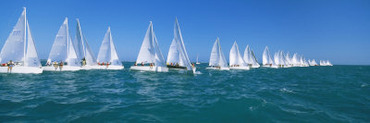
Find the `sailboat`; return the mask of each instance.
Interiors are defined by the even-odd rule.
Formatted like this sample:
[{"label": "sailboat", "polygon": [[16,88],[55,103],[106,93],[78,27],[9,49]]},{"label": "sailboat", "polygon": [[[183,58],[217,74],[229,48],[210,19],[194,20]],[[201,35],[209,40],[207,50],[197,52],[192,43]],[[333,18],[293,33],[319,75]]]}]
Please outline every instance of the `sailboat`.
[{"label": "sailboat", "polygon": [[43,72],[43,68],[41,66],[40,60],[39,60],[33,39],[31,33],[28,21],[26,15],[26,9],[25,7],[21,15],[5,43],[1,51],[0,56],[0,63],[2,63],[0,67],[0,73],[41,73]]},{"label": "sailboat", "polygon": [[150,20],[150,23],[145,36],[139,52],[138,57],[135,64],[130,68],[131,70],[148,71],[167,72],[168,70],[167,66],[166,66],[164,58],[159,48],[156,36],[155,35],[152,22]]},{"label": "sailboat", "polygon": [[74,43],[74,47],[75,47],[78,59],[82,62],[82,69],[88,70],[89,69],[99,69],[102,67],[98,66],[98,65],[96,61],[96,57],[95,57],[93,52],[90,47],[84,35],[83,35],[79,19],[76,19],[77,23],[76,32],[76,40]]},{"label": "sailboat", "polygon": [[329,60],[323,61],[324,60],[320,60],[320,66],[333,66],[330,62]]},{"label": "sailboat", "polygon": [[252,68],[259,68],[260,66],[260,64],[258,64],[257,60],[253,51],[253,50],[250,49],[249,45],[247,45],[246,49],[245,49],[243,58],[247,65],[251,67]]},{"label": "sailboat", "polygon": [[246,64],[244,60],[241,56],[240,51],[239,53],[239,48],[236,42],[237,41],[235,41],[230,51],[229,58],[229,62],[230,66],[229,64],[230,69],[236,69],[245,70],[249,70],[250,68],[247,63]]},{"label": "sailboat", "polygon": [[267,46],[266,46],[264,50],[262,60],[263,64],[263,68],[264,67],[279,68],[278,67],[272,59],[270,53],[270,52]]},{"label": "sailboat", "polygon": [[309,61],[309,65],[312,66],[318,66],[317,61],[316,63],[315,59],[311,59],[313,60],[307,60]]},{"label": "sailboat", "polygon": [[292,66],[295,67],[300,67],[303,65],[299,62],[301,61],[297,58],[299,57],[297,53],[294,53],[293,56],[290,61],[291,61]]},{"label": "sailboat", "polygon": [[199,61],[198,55],[197,54],[196,63],[197,64],[201,64]]},{"label": "sailboat", "polygon": [[287,53],[286,53],[285,57],[284,57],[287,65],[288,67],[292,67],[293,66],[292,63],[289,52]]},{"label": "sailboat", "polygon": [[219,42],[219,38],[218,37],[214,43],[211,54],[209,63],[209,67],[205,68],[208,69],[225,70],[230,70],[227,64],[227,62],[223,53]]},{"label": "sailboat", "polygon": [[174,37],[170,46],[167,59],[167,67],[171,69],[190,70],[192,70],[194,73],[196,69],[193,65],[192,65],[187,54],[185,46],[183,40],[179,24],[177,19],[176,17],[174,28]]},{"label": "sailboat", "polygon": [[124,67],[119,59],[118,55],[117,54],[115,45],[114,45],[111,33],[111,30],[109,26],[108,29],[102,42],[98,55],[97,60],[99,66],[100,64],[100,68],[104,69],[108,69],[115,70],[124,69]]},{"label": "sailboat", "polygon": [[79,60],[78,60],[76,52],[69,34],[68,19],[66,17],[58,32],[55,39],[52,47],[45,67],[44,68],[45,71],[76,71],[81,69],[81,65]]}]

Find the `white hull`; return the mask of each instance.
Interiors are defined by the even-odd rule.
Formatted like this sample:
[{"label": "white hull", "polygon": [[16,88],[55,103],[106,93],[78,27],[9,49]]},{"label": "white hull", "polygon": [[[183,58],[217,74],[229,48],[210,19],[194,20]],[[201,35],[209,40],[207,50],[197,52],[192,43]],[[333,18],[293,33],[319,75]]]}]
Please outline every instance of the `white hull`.
[{"label": "white hull", "polygon": [[260,66],[255,65],[253,66],[253,65],[249,67],[251,68],[259,68]]},{"label": "white hull", "polygon": [[26,73],[24,74],[28,73],[39,74],[43,72],[43,68],[41,67],[30,67],[18,66],[14,66],[11,71],[12,72],[8,72],[8,67],[0,67],[0,73]]},{"label": "white hull", "polygon": [[163,67],[149,66],[131,66],[130,70],[146,71],[161,72],[168,72],[169,69],[167,67]]},{"label": "white hull", "polygon": [[220,67],[222,68],[216,67],[208,67],[205,69],[216,70],[230,70],[230,68],[226,67]]},{"label": "white hull", "polygon": [[106,67],[108,66],[99,66],[100,69],[113,70],[120,70],[124,69],[124,66],[108,65],[110,66]]},{"label": "white hull", "polygon": [[250,70],[250,67],[246,66],[248,67],[229,67],[229,69],[240,70]]},{"label": "white hull", "polygon": [[196,64],[202,64],[198,62],[197,62]]},{"label": "white hull", "polygon": [[82,66],[81,69],[84,70],[88,70],[97,69],[101,69],[104,67],[100,66],[96,65],[97,66],[92,66],[84,65],[86,66]]},{"label": "white hull", "polygon": [[45,71],[76,71],[83,69],[81,67],[73,66],[63,66],[61,70],[59,68],[59,66],[56,70],[54,66],[45,66],[43,67]]},{"label": "white hull", "polygon": [[279,67],[275,65],[269,66],[271,65],[263,65],[263,67],[272,68],[279,68]]}]

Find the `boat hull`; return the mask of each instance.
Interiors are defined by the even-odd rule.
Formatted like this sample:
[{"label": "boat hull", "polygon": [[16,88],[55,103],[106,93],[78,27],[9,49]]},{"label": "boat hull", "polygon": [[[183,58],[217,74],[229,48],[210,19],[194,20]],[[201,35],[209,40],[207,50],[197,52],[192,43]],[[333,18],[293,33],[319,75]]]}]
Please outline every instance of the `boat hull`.
[{"label": "boat hull", "polygon": [[81,69],[84,70],[88,70],[97,69],[101,69],[104,67],[100,66],[95,65],[97,66],[92,66],[84,65],[86,66],[82,66]]},{"label": "boat hull", "polygon": [[254,65],[250,66],[250,68],[259,68],[261,66],[257,66],[255,65],[253,66]]},{"label": "boat hull", "polygon": [[214,70],[230,70],[230,68],[226,67],[208,67],[205,69]]},{"label": "boat hull", "polygon": [[230,67],[230,69],[237,70],[250,70],[250,67]]},{"label": "boat hull", "polygon": [[8,67],[0,67],[0,73],[17,73],[32,74],[39,74],[43,72],[43,68],[41,67],[29,67],[19,66],[15,66],[13,67],[11,72],[8,72]]},{"label": "boat hull", "polygon": [[45,71],[77,71],[83,69],[81,67],[73,66],[62,66],[64,67],[60,70],[59,68],[59,66],[56,70],[54,66],[45,66],[44,69]]},{"label": "boat hull", "polygon": [[263,65],[263,67],[272,68],[279,68],[279,66],[273,65],[272,66],[268,65]]},{"label": "boat hull", "polygon": [[149,66],[131,66],[130,70],[145,71],[161,72],[168,72],[169,69],[167,67],[163,67]]},{"label": "boat hull", "polygon": [[108,66],[99,66],[99,69],[114,70],[120,70],[124,69],[124,66],[108,65],[110,66],[106,67]]}]

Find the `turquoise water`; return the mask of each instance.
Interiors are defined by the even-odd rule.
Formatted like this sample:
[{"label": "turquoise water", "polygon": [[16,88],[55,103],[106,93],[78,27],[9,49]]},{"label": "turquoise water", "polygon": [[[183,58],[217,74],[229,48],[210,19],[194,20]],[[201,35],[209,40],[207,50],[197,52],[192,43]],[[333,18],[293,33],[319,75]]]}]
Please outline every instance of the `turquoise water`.
[{"label": "turquoise water", "polygon": [[45,72],[38,75],[6,74],[0,74],[0,121],[71,122],[86,122],[90,121],[99,122],[105,121],[130,122],[288,122],[370,122],[370,66],[345,66],[273,69],[264,68],[247,71],[219,71],[205,70],[206,64],[197,65],[203,74],[195,75],[173,71],[166,73],[136,72],[127,70],[132,63],[125,63],[125,70],[117,71],[95,70],[71,72]]}]

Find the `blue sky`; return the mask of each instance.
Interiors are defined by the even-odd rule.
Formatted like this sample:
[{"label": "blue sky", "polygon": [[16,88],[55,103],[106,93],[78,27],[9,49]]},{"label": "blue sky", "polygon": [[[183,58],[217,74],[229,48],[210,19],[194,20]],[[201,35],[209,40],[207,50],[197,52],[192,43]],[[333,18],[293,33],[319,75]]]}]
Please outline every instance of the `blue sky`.
[{"label": "blue sky", "polygon": [[111,26],[112,33],[120,59],[127,61],[135,61],[150,20],[153,21],[155,31],[162,53],[166,57],[173,35],[174,17],[178,17],[185,43],[190,59],[194,61],[198,53],[201,61],[208,62],[213,42],[219,36],[223,51],[227,58],[231,47],[234,41],[238,43],[242,54],[248,43],[255,52],[260,63],[264,46],[269,46],[271,52],[281,50],[303,54],[308,59],[327,59],[336,64],[370,64],[370,0],[364,0],[242,0],[238,1],[230,0],[203,1],[199,0],[176,1],[172,0],[145,1],[137,0],[126,1],[110,0],[96,0],[92,1],[84,0],[0,0],[0,44],[1,48],[21,13],[23,7],[27,7],[27,14],[33,36],[40,58],[47,59],[56,34],[65,17],[69,17],[70,32],[74,37],[76,23],[75,18],[79,18],[85,36],[96,55],[108,26]]}]

